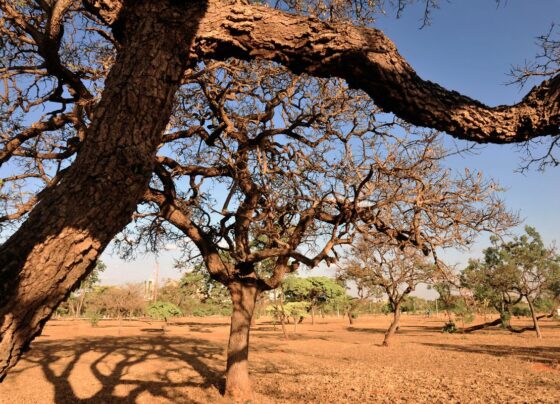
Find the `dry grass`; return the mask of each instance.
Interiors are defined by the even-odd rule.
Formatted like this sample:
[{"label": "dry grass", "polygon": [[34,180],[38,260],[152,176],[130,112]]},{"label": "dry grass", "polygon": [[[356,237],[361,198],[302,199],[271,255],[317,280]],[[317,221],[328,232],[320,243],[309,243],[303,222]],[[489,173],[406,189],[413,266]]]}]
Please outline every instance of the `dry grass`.
[{"label": "dry grass", "polygon": [[[560,324],[551,320],[543,321],[544,340],[537,340],[531,332],[519,335],[496,329],[465,335],[440,333],[444,319],[427,319],[420,316],[403,316],[402,326],[390,348],[379,347],[389,317],[362,317],[350,328],[343,319],[320,319],[317,325],[301,324],[288,341],[283,339],[280,330],[267,321],[258,321],[252,332],[251,365],[257,403],[412,402],[560,402]],[[0,403],[216,403],[225,402],[221,395],[228,328],[228,318],[184,318],[162,332],[162,323],[133,321],[122,322],[101,321],[97,329],[82,321],[51,321],[23,359],[0,386]],[[517,319],[516,325],[529,325]]]}]

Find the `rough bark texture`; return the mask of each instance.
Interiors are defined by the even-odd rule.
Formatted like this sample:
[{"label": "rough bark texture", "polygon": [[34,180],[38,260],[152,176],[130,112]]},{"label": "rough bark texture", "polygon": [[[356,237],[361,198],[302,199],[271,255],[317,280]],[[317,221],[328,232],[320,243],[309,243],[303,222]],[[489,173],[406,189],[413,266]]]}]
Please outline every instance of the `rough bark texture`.
[{"label": "rough bark texture", "polygon": [[212,0],[196,40],[194,50],[199,57],[224,59],[231,56],[246,59],[262,58],[278,62],[295,72],[325,77],[339,77],[346,80],[351,86],[366,91],[379,106],[414,124],[444,131],[456,137],[483,143],[487,142],[500,143],[519,142],[535,137],[560,133],[560,76],[544,82],[540,86],[533,88],[521,102],[512,106],[489,107],[475,100],[420,78],[414,70],[398,52],[396,46],[378,29],[353,27],[349,24],[331,24],[311,18],[292,15],[265,7],[238,3],[226,6],[223,1]]},{"label": "rough bark texture", "polygon": [[[378,29],[355,27],[347,23],[334,24],[307,17],[294,15],[267,7],[247,4],[241,1],[209,0],[208,12],[201,22],[194,49],[198,57],[221,59],[232,57],[244,59],[268,59],[282,64],[294,72],[323,77],[338,77],[344,79],[352,86],[368,93],[379,106],[413,124],[444,131],[456,137],[481,143],[502,143],[521,142],[536,137],[560,134],[560,74],[533,88],[520,103],[510,106],[489,107],[473,99],[454,91],[450,91],[435,83],[421,79],[414,70],[398,52],[393,42]],[[98,15],[108,23],[115,22],[121,9],[122,0],[83,0],[99,10]]]},{"label": "rough bark texture", "polygon": [[204,12],[205,2],[191,2],[187,11],[170,0],[154,1],[137,1],[128,9],[121,11],[121,25],[124,29],[123,45],[107,81],[102,99],[98,105],[84,144],[74,163],[57,186],[46,193],[23,225],[0,249],[0,381],[9,369],[14,365],[58,305],[69,293],[94,267],[96,259],[110,241],[128,222],[144,192],[152,172],[156,149],[171,112],[174,95],[180,83],[191,43],[196,31],[196,23]]},{"label": "rough bark texture", "polygon": [[228,285],[233,305],[232,310],[230,333],[227,354],[226,380],[225,395],[236,401],[244,402],[252,399],[252,389],[250,381],[248,364],[249,342],[250,327],[256,300],[258,296],[258,289],[253,279],[247,279],[233,282]]},{"label": "rough bark texture", "polygon": [[385,346],[389,346],[390,340],[394,334],[398,326],[401,314],[400,305],[397,305],[393,314],[393,320],[385,334],[384,339],[382,345]]}]

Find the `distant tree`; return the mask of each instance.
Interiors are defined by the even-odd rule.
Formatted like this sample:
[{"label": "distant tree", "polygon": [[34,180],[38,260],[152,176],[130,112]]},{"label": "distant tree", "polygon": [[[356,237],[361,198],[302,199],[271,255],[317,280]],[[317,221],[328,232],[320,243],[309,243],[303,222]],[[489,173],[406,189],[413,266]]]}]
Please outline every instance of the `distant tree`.
[{"label": "distant tree", "polygon": [[285,304],[283,308],[284,312],[283,314],[288,318],[292,319],[294,327],[293,331],[297,333],[297,324],[302,322],[302,321],[308,314],[308,303],[301,301],[295,302],[289,302]]},{"label": "distant tree", "polygon": [[89,311],[110,317],[120,319],[137,315],[143,315],[146,309],[147,303],[144,296],[142,285],[136,284],[128,284],[121,287],[114,286],[102,287],[97,288],[93,294],[91,301],[88,307]]},{"label": "distant tree", "polygon": [[[472,261],[464,272],[463,277],[465,284],[470,286],[474,293],[475,297],[489,299],[500,313],[500,317],[504,317],[504,307],[510,312],[512,305],[525,298],[530,309],[534,329],[538,338],[542,337],[538,321],[535,303],[538,299],[549,293],[554,297],[560,265],[560,257],[553,246],[548,247],[544,245],[542,238],[535,228],[526,225],[524,235],[514,237],[511,241],[502,241],[496,238],[491,238],[492,245],[484,250],[484,262]],[[510,298],[513,294],[517,298]]]},{"label": "distant tree", "polygon": [[179,307],[172,303],[164,301],[157,301],[148,305],[147,312],[148,316],[157,319],[163,320],[167,323],[169,318],[181,316],[183,314]]},{"label": "distant tree", "polygon": [[499,315],[499,319],[483,324],[471,327],[468,332],[500,324],[505,328],[511,328],[510,322],[512,314],[513,307],[521,301],[523,297],[515,286],[519,283],[519,273],[511,266],[500,265],[500,260],[496,249],[489,248],[484,250],[484,260],[470,260],[466,268],[462,271],[461,278],[461,286],[471,291],[474,300],[480,305],[484,307],[490,306],[497,311]]},{"label": "distant tree", "polygon": [[345,288],[334,279],[326,277],[302,277],[290,276],[283,282],[282,286],[287,302],[297,302],[306,303],[308,311],[311,315],[312,326],[315,322],[316,310],[331,301],[346,295]]},{"label": "distant tree", "polygon": [[433,284],[432,286],[439,295],[438,300],[440,308],[445,311],[447,317],[447,321],[442,331],[452,333],[457,331],[457,327],[455,321],[457,318],[461,320],[463,333],[465,330],[465,323],[470,323],[474,318],[472,307],[469,297],[464,294],[462,289],[460,286],[449,279],[440,279]]},{"label": "distant tree", "polygon": [[376,239],[364,236],[349,250],[347,262],[341,268],[341,274],[348,273],[355,277],[359,273],[362,282],[372,286],[375,285],[382,289],[386,295],[393,315],[393,319],[384,337],[382,345],[387,346],[398,327],[403,303],[408,295],[421,283],[426,283],[433,279],[436,266],[428,260],[422,252],[416,248],[406,247],[399,247],[386,238],[380,237]]},{"label": "distant tree", "polygon": [[86,300],[86,295],[93,290],[94,286],[98,284],[100,280],[100,274],[107,269],[107,265],[100,260],[98,260],[93,271],[80,283],[79,292],[79,299],[77,307],[75,311],[75,316],[78,317],[81,315],[85,300]]}]

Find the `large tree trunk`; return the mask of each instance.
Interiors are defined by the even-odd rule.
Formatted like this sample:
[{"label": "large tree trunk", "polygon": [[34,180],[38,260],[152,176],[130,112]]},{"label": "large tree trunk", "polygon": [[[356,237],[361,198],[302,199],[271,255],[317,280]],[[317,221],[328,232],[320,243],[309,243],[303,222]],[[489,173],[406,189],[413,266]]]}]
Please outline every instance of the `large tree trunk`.
[{"label": "large tree trunk", "polygon": [[231,324],[227,355],[226,381],[225,394],[234,400],[243,402],[252,399],[252,389],[250,381],[248,364],[249,342],[250,327],[256,300],[259,292],[256,284],[249,279],[244,281],[236,281],[229,284],[228,287],[231,296],[233,308],[231,318]]},{"label": "large tree trunk", "polygon": [[395,332],[399,324],[400,317],[401,313],[400,308],[400,304],[397,304],[394,311],[393,316],[393,320],[385,334],[382,346],[389,346],[390,339],[391,339]]},{"label": "large tree trunk", "polygon": [[4,378],[9,368],[15,364],[59,304],[82,279],[94,268],[97,258],[115,235],[127,224],[151,177],[155,153],[172,110],[174,95],[180,84],[192,39],[196,32],[196,25],[204,12],[204,2],[199,1],[181,3],[170,0],[148,1],[131,1],[131,7],[122,10],[119,34],[122,44],[115,63],[107,79],[102,98],[97,106],[85,140],[75,161],[57,186],[45,193],[24,224],[0,249],[0,381]]},{"label": "large tree trunk", "polygon": [[532,300],[527,296],[526,295],[526,299],[528,303],[530,309],[534,327],[537,337],[538,338],[542,338],[542,333],[541,335],[540,327],[538,323],[538,319],[535,310]]}]

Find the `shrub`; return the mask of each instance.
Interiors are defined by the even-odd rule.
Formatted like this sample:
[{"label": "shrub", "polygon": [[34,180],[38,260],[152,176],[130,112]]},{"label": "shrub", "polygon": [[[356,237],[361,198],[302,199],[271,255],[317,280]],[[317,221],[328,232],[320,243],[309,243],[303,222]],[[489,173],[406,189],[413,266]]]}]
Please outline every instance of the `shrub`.
[{"label": "shrub", "polygon": [[453,333],[457,332],[457,328],[454,322],[452,321],[450,321],[445,324],[442,330],[442,332],[447,333]]},{"label": "shrub", "polygon": [[512,307],[512,314],[517,317],[523,316],[526,317],[530,317],[531,315],[530,309],[526,306],[516,305]]},{"label": "shrub", "polygon": [[92,327],[97,327],[99,322],[101,319],[102,318],[100,314],[96,312],[90,312],[86,314],[86,316],[89,320],[90,323]]}]

